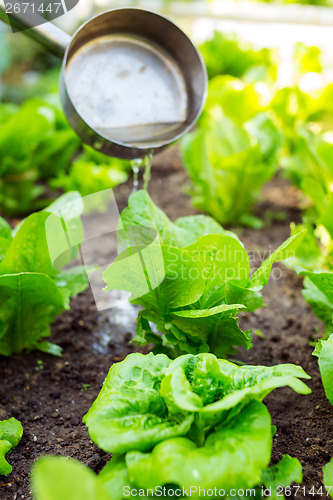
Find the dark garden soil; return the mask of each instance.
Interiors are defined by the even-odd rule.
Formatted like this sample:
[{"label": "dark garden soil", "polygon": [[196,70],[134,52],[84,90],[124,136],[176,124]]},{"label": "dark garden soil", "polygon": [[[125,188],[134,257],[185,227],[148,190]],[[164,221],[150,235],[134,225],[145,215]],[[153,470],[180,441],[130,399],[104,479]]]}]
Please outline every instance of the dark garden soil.
[{"label": "dark garden soil", "polygon": [[[125,327],[116,309],[98,313],[91,291],[89,290],[72,300],[72,308],[58,318],[52,328],[52,340],[63,347],[63,358],[57,358],[38,352],[8,358],[0,357],[0,420],[13,416],[22,422],[24,433],[22,440],[9,457],[14,471],[0,482],[0,500],[31,499],[29,484],[29,471],[34,460],[45,454],[69,455],[83,462],[98,473],[110,457],[91,442],[82,419],[97,395],[112,362],[121,360],[134,349],[130,342],[133,331],[133,311]],[[309,384],[313,392],[310,396],[297,395],[290,389],[276,389],[266,400],[273,422],[277,426],[272,459],[274,464],[286,453],[297,457],[303,464],[305,493],[292,498],[322,499],[318,490],[322,485],[322,468],[333,455],[333,408],[325,398],[316,360],[312,355],[311,341],[321,336],[323,328],[301,296],[302,282],[291,270],[276,264],[273,277],[263,293],[268,306],[252,314],[241,314],[240,323],[243,329],[259,329],[262,336],[255,336],[253,350],[239,352],[237,359],[253,364],[273,365],[279,363],[295,363],[301,365],[312,378]],[[265,188],[263,201],[258,210],[261,215],[268,210],[270,218],[284,210],[286,216],[285,220],[274,220],[270,226],[258,232],[248,229],[238,231],[248,251],[255,252],[254,266],[271,251],[290,235],[289,226],[291,220],[300,221],[298,194],[285,180],[276,179]],[[155,159],[149,191],[153,199],[172,219],[194,213],[188,197],[183,194],[186,177],[176,149],[172,148]],[[120,210],[126,205],[131,183],[117,189],[117,199]]]}]

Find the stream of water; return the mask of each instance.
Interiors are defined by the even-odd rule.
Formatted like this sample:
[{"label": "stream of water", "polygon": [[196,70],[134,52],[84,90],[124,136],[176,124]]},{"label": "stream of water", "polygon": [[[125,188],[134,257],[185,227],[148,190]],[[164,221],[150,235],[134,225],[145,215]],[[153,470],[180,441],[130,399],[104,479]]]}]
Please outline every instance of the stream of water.
[{"label": "stream of water", "polygon": [[144,158],[135,159],[131,161],[131,166],[133,173],[133,182],[132,193],[137,191],[139,187],[139,173],[141,168],[144,167],[143,178],[143,189],[148,191],[149,182],[151,178],[151,169],[153,158],[153,153],[149,152]]},{"label": "stream of water", "polygon": [[[99,318],[100,327],[94,334],[93,343],[92,347],[96,352],[105,353],[109,353],[109,346],[110,342],[114,346],[123,342],[124,335],[127,334],[132,338],[136,335],[136,321],[138,313],[138,307],[131,304],[128,300],[128,296],[127,292],[112,290],[108,295],[112,294],[112,308],[106,310],[101,312]],[[149,152],[144,158],[135,159],[130,162],[133,173],[133,180],[132,193],[139,189],[139,176],[140,170],[143,170],[143,189],[147,190],[151,176],[151,169],[153,158],[153,153]]]}]

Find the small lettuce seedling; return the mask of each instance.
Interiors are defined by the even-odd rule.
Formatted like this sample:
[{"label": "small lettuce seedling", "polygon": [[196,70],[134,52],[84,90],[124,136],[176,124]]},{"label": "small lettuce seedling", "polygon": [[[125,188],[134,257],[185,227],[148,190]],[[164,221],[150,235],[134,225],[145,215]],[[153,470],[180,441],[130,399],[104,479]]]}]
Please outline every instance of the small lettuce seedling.
[{"label": "small lettuce seedling", "polygon": [[163,354],[154,355],[153,353],[146,355],[135,353],[127,356],[125,360],[112,366],[100,393],[83,420],[87,426],[92,440],[105,451],[113,453],[125,453],[131,451],[146,451],[170,438],[183,437],[191,439],[201,447],[208,437],[228,424],[253,401],[261,401],[275,388],[287,386],[304,395],[312,392],[299,378],[310,378],[298,365],[279,365],[271,367],[245,365],[240,367],[226,360],[218,359],[213,354],[183,355],[172,361]]},{"label": "small lettuce seedling", "polygon": [[23,429],[21,423],[13,417],[7,420],[0,421],[0,475],[6,475],[12,472],[12,467],[7,461],[5,457],[7,453],[11,451],[11,449],[17,446],[22,437],[23,433]]},{"label": "small lettuce seedling", "polygon": [[[252,347],[249,332],[242,332],[237,323],[236,314],[241,310],[253,311],[264,304],[260,290],[267,284],[273,263],[291,257],[304,235],[300,233],[288,239],[266,259],[251,277],[249,257],[243,245],[234,233],[226,231],[211,218],[200,215],[180,218],[173,223],[152,201],[145,190],[131,195],[128,206],[121,214],[121,227],[119,231],[119,247],[124,249],[103,275],[108,290],[123,290],[131,293],[130,301],[143,307],[139,314],[135,342],[142,345],[152,342],[155,346],[154,352],[163,352],[172,357],[185,353],[212,352],[221,358],[235,353],[234,346]],[[149,324],[154,322],[160,334],[155,333]]]},{"label": "small lettuce seedling", "polygon": [[[58,314],[62,313],[63,309],[69,309],[70,297],[79,293],[88,287],[87,275],[78,269],[61,270],[75,255],[83,236],[79,213],[74,211],[71,215],[65,207],[72,202],[78,207],[80,199],[79,193],[74,192],[64,195],[44,211],[30,215],[12,233],[7,223],[0,218],[0,354],[7,356],[36,348],[60,356],[61,348],[42,339],[50,335],[50,325]],[[63,218],[52,212],[63,206]],[[73,245],[65,242],[65,234]],[[67,228],[65,233],[63,224]],[[58,258],[51,258],[52,254]]]}]

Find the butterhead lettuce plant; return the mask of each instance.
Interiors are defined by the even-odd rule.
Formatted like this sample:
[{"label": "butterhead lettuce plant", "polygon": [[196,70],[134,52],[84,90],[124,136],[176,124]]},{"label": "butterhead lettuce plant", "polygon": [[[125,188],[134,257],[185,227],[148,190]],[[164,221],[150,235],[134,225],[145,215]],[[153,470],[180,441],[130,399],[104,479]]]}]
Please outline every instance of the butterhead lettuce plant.
[{"label": "butterhead lettuce plant", "polygon": [[22,214],[44,207],[48,202],[44,199],[40,199],[41,195],[45,194],[46,188],[36,181],[46,180],[69,167],[73,155],[80,146],[80,140],[69,126],[63,113],[58,107],[45,100],[35,98],[26,100],[20,108],[8,103],[0,105],[0,174],[1,178],[0,189],[0,207],[2,212],[13,215]]},{"label": "butterhead lettuce plant", "polygon": [[[142,306],[138,319],[136,343],[143,345],[150,343],[155,344],[154,352],[163,352],[172,357],[187,353],[211,352],[222,358],[235,352],[234,346],[252,347],[249,332],[242,332],[237,323],[237,313],[242,310],[253,311],[264,304],[260,290],[267,284],[273,263],[291,257],[305,234],[300,233],[288,239],[266,259],[250,277],[250,260],[244,246],[235,234],[225,230],[209,217],[199,216],[184,217],[173,222],[155,205],[145,191],[140,191],[130,196],[128,207],[122,212],[119,233],[119,244],[122,251],[117,258],[102,275],[107,285],[106,290],[124,290],[131,293],[130,302]],[[158,332],[153,331],[151,324],[156,324]]]},{"label": "butterhead lettuce plant", "polygon": [[[182,488],[223,489],[226,499],[232,489],[255,488],[262,484],[279,485],[279,478],[285,474],[282,484],[302,480],[301,467],[297,460],[286,457],[275,468],[267,469],[270,461],[274,431],[269,414],[262,400],[275,388],[287,386],[302,394],[307,394],[312,391],[299,379],[310,377],[297,365],[260,366],[239,366],[210,354],[184,355],[173,361],[163,354],[135,354],[130,355],[123,361],[112,366],[99,395],[84,419],[92,440],[105,451],[113,453],[113,457],[98,478],[111,496],[121,499],[125,488],[153,489],[166,485],[177,485]],[[197,496],[192,489],[192,496]]]},{"label": "butterhead lettuce plant", "polygon": [[309,378],[300,366],[284,365],[271,367],[257,366],[239,366],[210,354],[180,356],[174,362],[164,355],[133,353],[121,362],[112,366],[99,395],[84,419],[92,439],[105,451],[112,452],[113,456],[98,476],[82,464],[63,457],[44,457],[35,464],[32,471],[32,487],[36,500],[56,500],[65,495],[66,500],[120,500],[139,496],[148,499],[155,491],[166,497],[189,496],[199,499],[199,489],[216,491],[211,498],[229,498],[235,490],[241,492],[237,498],[246,498],[245,490],[250,488],[252,497],[261,499],[263,487],[270,488],[273,498],[278,498],[278,487],[289,486],[293,481],[302,482],[302,468],[297,459],[285,455],[279,463],[269,468],[274,431],[268,411],[262,401],[276,387],[288,386],[305,395],[311,391],[300,379]]},{"label": "butterhead lettuce plant", "polygon": [[[74,192],[64,195],[45,210],[28,216],[13,233],[5,220],[0,218],[0,354],[6,356],[35,348],[58,355],[62,352],[59,347],[44,340],[50,333],[50,325],[58,314],[62,313],[63,309],[69,309],[70,297],[79,293],[88,287],[87,275],[80,269],[73,269],[62,271],[62,267],[74,257],[83,236],[80,218],[81,197],[79,193]],[[77,208],[72,211],[67,208],[71,203]],[[63,209],[62,216],[56,214]]]},{"label": "butterhead lettuce plant", "polygon": [[207,439],[212,439],[212,434],[227,425],[252,402],[261,402],[273,389],[287,385],[299,393],[306,394],[312,392],[299,378],[310,378],[298,365],[279,365],[271,367],[245,365],[240,367],[226,360],[220,359],[211,354],[183,355],[172,361],[165,355],[151,353],[147,355],[135,353],[130,355],[122,362],[112,365],[99,395],[84,418],[92,440],[107,452],[124,453],[135,450],[145,452],[154,446],[171,438],[185,437],[190,439],[199,446],[203,446]]},{"label": "butterhead lettuce plant", "polygon": [[238,79],[220,75],[211,80],[209,84],[207,103],[196,130],[186,135],[181,143],[181,147],[183,162],[191,182],[189,190],[193,205],[200,210],[211,215],[222,224],[238,224],[258,228],[264,223],[252,213],[254,205],[258,200],[263,185],[273,177],[278,168],[278,155],[282,142],[282,135],[266,111],[262,103],[262,96],[254,84],[246,84]]}]

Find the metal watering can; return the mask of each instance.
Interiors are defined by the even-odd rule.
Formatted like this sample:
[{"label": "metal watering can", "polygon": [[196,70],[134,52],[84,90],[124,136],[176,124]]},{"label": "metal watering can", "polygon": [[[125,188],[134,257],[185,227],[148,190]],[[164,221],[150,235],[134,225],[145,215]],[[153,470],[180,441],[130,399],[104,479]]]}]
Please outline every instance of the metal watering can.
[{"label": "metal watering can", "polygon": [[2,0],[0,0],[0,19],[34,39],[52,53],[63,60],[59,85],[62,105],[69,123],[84,142],[107,155],[129,159],[142,158],[152,152],[158,152],[184,135],[193,125],[199,116],[205,102],[207,89],[207,76],[202,57],[187,36],[171,21],[157,13],[137,8],[121,8],[107,11],[87,21],[71,36],[35,13],[7,13]]}]

